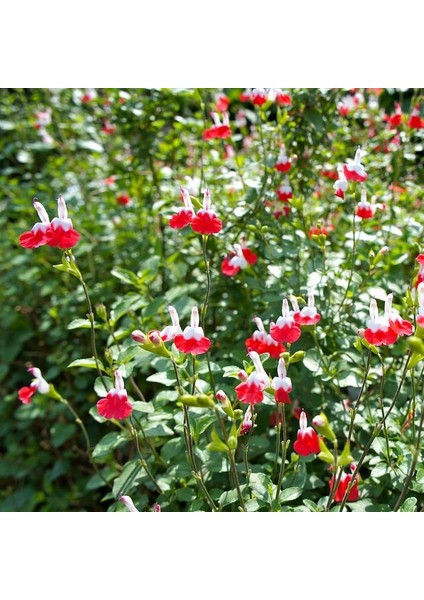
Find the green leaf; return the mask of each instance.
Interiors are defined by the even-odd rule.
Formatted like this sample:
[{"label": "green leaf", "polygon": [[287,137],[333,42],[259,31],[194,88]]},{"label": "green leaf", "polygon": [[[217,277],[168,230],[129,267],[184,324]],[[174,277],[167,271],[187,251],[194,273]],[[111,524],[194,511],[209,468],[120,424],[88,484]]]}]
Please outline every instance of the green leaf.
[{"label": "green leaf", "polygon": [[166,372],[161,372],[153,374],[146,378],[146,381],[151,382],[160,383],[167,386],[175,385],[176,381],[174,372],[168,371]]},{"label": "green leaf", "polygon": [[291,488],[284,489],[280,492],[280,496],[279,497],[280,503],[284,503],[292,501],[298,498],[302,495],[303,491],[302,488],[296,487],[289,487]]},{"label": "green leaf", "polygon": [[215,428],[212,431],[211,436],[212,442],[207,446],[208,450],[218,452],[222,452],[227,453],[229,450],[228,446],[222,441],[217,432]]},{"label": "green leaf", "polygon": [[219,499],[219,506],[222,508],[237,501],[238,501],[238,496],[237,491],[236,489],[232,489],[221,494],[220,498]]},{"label": "green leaf", "polygon": [[[86,329],[90,329],[91,327],[91,322],[87,319],[82,319],[78,318],[73,320],[72,320],[67,327],[69,330],[81,328]],[[94,323],[94,329],[98,329],[102,328],[102,324]]]},{"label": "green leaf", "polygon": [[316,503],[309,499],[303,499],[302,501],[305,506],[310,509],[311,512],[320,512]]},{"label": "green leaf", "polygon": [[114,450],[127,442],[131,439],[130,434],[127,432],[118,431],[120,432],[111,432],[105,435],[98,443],[95,447],[92,453],[93,458],[97,459],[102,458],[110,454]]},{"label": "green leaf", "polygon": [[117,278],[121,281],[127,284],[134,286],[138,288],[143,285],[139,277],[129,270],[120,267],[116,267],[111,270],[111,275]]},{"label": "green leaf", "polygon": [[249,484],[253,495],[257,498],[267,503],[270,503],[272,499],[273,493],[275,487],[272,482],[269,476],[262,473],[252,473],[250,477]]},{"label": "green leaf", "polygon": [[[97,369],[97,364],[95,359],[93,358],[84,358],[82,359],[77,359],[71,362],[67,367],[68,368],[72,368],[79,367]],[[100,360],[98,360],[98,364],[100,369],[104,372],[106,372],[105,368]]]},{"label": "green leaf", "polygon": [[411,497],[406,499],[402,505],[399,510],[401,512],[416,512],[417,510],[417,498],[413,497]]},{"label": "green leaf", "polygon": [[75,434],[76,430],[76,425],[72,423],[57,423],[50,428],[51,437],[52,443],[54,447],[58,448],[65,442],[71,438]]},{"label": "green leaf", "polygon": [[154,407],[152,403],[151,402],[135,401],[132,404],[132,405],[134,412],[146,413],[149,414],[154,412]]},{"label": "green leaf", "polygon": [[145,435],[151,437],[163,437],[175,435],[173,431],[170,427],[163,423],[154,423],[152,424],[148,424],[144,429]]}]

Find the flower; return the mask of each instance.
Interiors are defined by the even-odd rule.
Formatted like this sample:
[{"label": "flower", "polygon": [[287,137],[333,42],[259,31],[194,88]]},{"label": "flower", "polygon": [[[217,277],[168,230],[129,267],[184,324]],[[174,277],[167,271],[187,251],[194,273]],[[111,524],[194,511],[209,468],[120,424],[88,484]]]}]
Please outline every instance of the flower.
[{"label": "flower", "polygon": [[253,426],[252,415],[252,407],[253,406],[249,405],[245,413],[241,426],[240,430],[239,435],[245,435],[250,432]]},{"label": "flower", "polygon": [[187,226],[191,223],[193,219],[195,214],[194,210],[188,190],[182,186],[180,186],[180,197],[184,204],[184,207],[180,208],[177,212],[170,217],[169,223],[170,227],[174,229],[179,229],[183,228]]},{"label": "flower", "polygon": [[168,308],[172,323],[172,325],[167,326],[161,331],[159,335],[163,342],[166,342],[174,339],[177,334],[181,334],[182,332],[179,322],[179,317],[177,311],[173,306],[169,305]]},{"label": "flower", "polygon": [[38,214],[40,221],[34,225],[31,231],[25,232],[19,237],[20,245],[25,248],[35,248],[47,244],[47,239],[46,235],[50,228],[50,221],[47,212],[41,203],[34,197],[33,205]]},{"label": "flower", "polygon": [[416,260],[419,264],[419,270],[417,275],[415,279],[414,278],[415,283],[415,287],[418,287],[419,284],[424,281],[424,254],[419,254],[416,258]]},{"label": "flower", "polygon": [[105,119],[103,123],[103,125],[101,129],[102,132],[107,134],[110,135],[114,134],[116,131],[116,126],[111,123],[110,122],[109,120]]},{"label": "flower", "polygon": [[288,177],[286,176],[284,183],[280,185],[276,192],[279,200],[283,202],[288,202],[293,196],[293,192],[291,187],[289,181]]},{"label": "flower", "polygon": [[407,336],[412,335],[414,328],[412,323],[406,320],[402,319],[398,312],[392,308],[393,293],[388,293],[385,303],[385,315],[389,321],[390,327],[397,335],[402,336],[406,335]]},{"label": "flower", "polygon": [[231,136],[231,130],[229,124],[229,115],[226,111],[222,113],[222,123],[219,115],[215,112],[210,112],[211,116],[214,122],[213,126],[203,132],[202,136],[204,140],[208,140],[217,138],[221,139],[225,139]]},{"label": "flower", "polygon": [[271,322],[270,327],[270,333],[272,338],[276,341],[282,343],[287,342],[292,343],[298,340],[301,334],[301,329],[296,323],[294,317],[294,312],[290,311],[287,299],[284,299],[282,305],[282,315],[278,318],[276,323]]},{"label": "flower", "polygon": [[132,203],[130,198],[127,193],[123,193],[119,195],[116,198],[117,203],[126,206],[130,206]]},{"label": "flower", "polygon": [[360,147],[358,147],[355,154],[354,160],[348,159],[346,164],[343,165],[343,169],[346,179],[359,182],[363,182],[367,179],[367,175],[363,166],[360,161],[362,152]]},{"label": "flower", "polygon": [[309,230],[308,234],[310,238],[321,235],[327,237],[328,235],[328,231],[325,226],[312,225]]},{"label": "flower", "polygon": [[27,404],[31,402],[33,395],[37,392],[41,394],[47,394],[50,389],[50,385],[42,376],[40,369],[35,367],[31,367],[27,369],[34,377],[33,381],[31,382],[30,386],[26,386],[19,389],[18,396],[22,403]]},{"label": "flower", "polygon": [[[292,99],[289,93],[280,89],[275,89],[273,90],[272,91],[276,102],[280,105],[290,106],[292,103]],[[271,96],[271,91],[270,94]]]},{"label": "flower", "polygon": [[261,106],[267,102],[268,98],[267,91],[263,88],[254,88],[251,93],[251,101],[252,101],[254,105]]},{"label": "flower", "polygon": [[275,341],[265,329],[261,318],[255,316],[252,320],[256,323],[257,329],[250,338],[246,339],[245,343],[247,351],[253,350],[259,354],[268,353],[275,358],[279,358],[281,353],[286,350],[283,345]]},{"label": "flower", "polygon": [[80,102],[83,103],[89,103],[93,101],[97,96],[97,91],[93,88],[89,88],[87,89],[86,89],[82,96],[80,98]]},{"label": "flower", "polygon": [[35,129],[45,128],[46,126],[50,125],[52,121],[51,118],[51,108],[49,108],[44,111],[40,111],[35,113],[35,117],[36,119],[35,126],[34,124]]},{"label": "flower", "polygon": [[285,363],[284,359],[280,358],[277,369],[278,377],[274,377],[272,381],[272,387],[275,391],[275,399],[277,403],[290,403],[289,392],[293,391],[292,390],[292,384],[291,380],[287,375]]},{"label": "flower", "polygon": [[281,146],[280,150],[275,166],[276,169],[281,172],[286,172],[290,170],[291,166],[291,162],[289,158],[287,156],[286,151],[284,146]]},{"label": "flower", "polygon": [[352,94],[348,94],[343,97],[342,100],[337,103],[337,108],[339,112],[342,116],[345,116],[355,109],[363,100],[363,95],[357,92]]},{"label": "flower", "polygon": [[190,325],[185,328],[183,332],[175,335],[174,342],[177,349],[184,353],[189,353],[195,355],[206,353],[209,349],[211,345],[210,340],[204,335],[203,328],[199,326],[199,315],[197,306],[193,306]]},{"label": "flower", "polygon": [[125,505],[129,512],[139,512],[137,508],[135,506],[130,496],[123,495],[121,496],[120,496],[119,500],[122,501],[124,505]]},{"label": "flower", "polygon": [[357,206],[356,211],[356,216],[357,216],[363,219],[367,219],[372,218],[375,214],[377,208],[384,208],[380,203],[376,204],[373,196],[371,204],[367,199],[367,194],[364,186],[361,191],[361,199]]},{"label": "flower", "polygon": [[395,128],[401,124],[402,120],[402,110],[400,105],[398,101],[394,103],[395,109],[395,113],[392,115],[386,115],[384,116],[384,120],[388,123],[391,129]]},{"label": "flower", "polygon": [[344,195],[347,190],[348,185],[347,180],[345,176],[343,166],[339,165],[337,168],[338,175],[338,179],[334,182],[333,188],[335,191],[335,195],[343,199],[344,199]]},{"label": "flower", "polygon": [[194,231],[203,235],[211,235],[219,233],[222,228],[222,221],[217,217],[216,213],[212,210],[211,206],[210,193],[207,188],[204,194],[203,209],[200,209],[190,223],[191,227]]},{"label": "flower", "polygon": [[419,113],[419,104],[416,104],[412,111],[411,115],[407,123],[410,128],[416,129],[420,129],[424,128],[424,119],[422,119]]},{"label": "flower", "polygon": [[[350,465],[351,473],[349,474],[342,472],[341,478],[334,495],[334,501],[338,503],[343,501],[344,496],[350,483],[352,479],[353,473],[355,470],[355,466],[353,463]],[[359,478],[356,474],[355,478],[355,482],[351,488],[348,496],[347,500],[351,502],[359,500],[359,493],[358,486]],[[338,476],[337,474],[332,476],[329,482],[330,492],[332,491],[333,487]]]},{"label": "flower", "polygon": [[378,316],[378,309],[376,299],[371,299],[369,313],[370,311],[370,318],[367,322],[367,327],[364,332],[364,338],[371,344],[376,345],[374,346],[388,345],[395,343],[398,339],[398,335],[391,327],[388,316],[388,312],[390,312],[391,298],[389,301],[390,293],[386,302],[386,310],[383,316]]},{"label": "flower", "polygon": [[306,456],[310,454],[316,454],[320,452],[319,439],[314,429],[307,425],[307,418],[304,410],[302,410],[299,419],[299,424],[300,428],[297,433],[297,441],[293,443],[293,448],[299,455]]},{"label": "flower", "polygon": [[290,299],[294,309],[293,317],[296,324],[301,326],[306,325],[314,325],[318,323],[321,318],[316,309],[314,302],[314,295],[312,290],[309,286],[308,291],[308,305],[304,307],[300,311],[298,306],[297,299],[293,296],[291,296]]},{"label": "flower", "polygon": [[230,104],[230,99],[223,93],[218,93],[215,97],[215,110],[219,112],[226,112]]},{"label": "flower", "polygon": [[420,327],[424,328],[424,282],[420,282],[417,288],[418,296],[418,302],[419,306],[418,308],[417,323]]},{"label": "flower", "polygon": [[113,388],[107,393],[106,397],[102,397],[97,403],[97,408],[100,415],[107,419],[114,419],[121,420],[129,417],[132,412],[133,408],[128,400],[127,393],[124,387],[123,377],[117,369],[114,374],[115,376],[115,388]]},{"label": "flower", "polygon": [[221,266],[221,272],[227,276],[232,276],[237,274],[240,270],[256,263],[258,258],[256,254],[247,248],[246,237],[242,235],[242,241],[241,245],[237,244],[233,244],[233,251],[223,259]]},{"label": "flower", "polygon": [[56,217],[51,221],[49,230],[46,233],[47,244],[51,246],[59,247],[62,249],[67,249],[73,247],[79,241],[80,235],[73,227],[71,219],[68,217],[68,213],[66,205],[62,195],[59,195],[58,200],[58,217]]},{"label": "flower", "polygon": [[255,368],[253,372],[251,372],[246,381],[244,381],[238,385],[235,389],[238,398],[242,403],[255,404],[262,402],[264,397],[264,389],[269,385],[269,378],[264,369],[259,356],[255,351],[249,351],[248,354],[254,364]]},{"label": "flower", "polygon": [[251,88],[247,88],[240,94],[239,99],[242,102],[250,102],[252,99],[252,90]]}]

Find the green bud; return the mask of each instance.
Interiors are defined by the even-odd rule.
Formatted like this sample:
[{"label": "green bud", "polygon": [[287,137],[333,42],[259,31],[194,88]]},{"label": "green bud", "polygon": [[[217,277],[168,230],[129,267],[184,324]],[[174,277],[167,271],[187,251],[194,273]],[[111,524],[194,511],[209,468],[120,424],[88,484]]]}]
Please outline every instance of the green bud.
[{"label": "green bud", "polygon": [[187,406],[191,406],[205,408],[214,408],[215,404],[211,397],[203,394],[195,396],[186,394],[188,395],[179,396],[178,401],[179,402]]},{"label": "green bud", "polygon": [[330,464],[334,463],[334,457],[333,455],[326,445],[323,439],[322,438],[318,438],[319,440],[320,453],[317,455],[319,459]]},{"label": "green bud", "polygon": [[312,419],[312,424],[317,431],[326,438],[333,442],[337,439],[329,423],[328,419],[322,411],[320,414]]},{"label": "green bud", "polygon": [[422,354],[424,354],[424,343],[422,339],[419,338],[421,337],[415,336],[412,336],[408,337],[407,342],[410,348],[415,352]]},{"label": "green bud", "polygon": [[237,447],[238,441],[237,443],[237,438],[238,437],[230,435],[232,436],[229,436],[227,442],[228,446],[231,450],[235,450]]},{"label": "green bud", "polygon": [[346,441],[343,451],[339,458],[338,462],[339,466],[343,467],[353,462],[354,459],[350,453],[350,445],[349,441]]},{"label": "green bud", "polygon": [[305,356],[306,352],[304,351],[298,351],[291,355],[288,361],[289,365],[290,364],[302,361]]},{"label": "green bud", "polygon": [[106,306],[103,304],[97,304],[95,308],[96,308],[96,312],[99,318],[103,320],[103,321],[107,321],[107,313]]}]

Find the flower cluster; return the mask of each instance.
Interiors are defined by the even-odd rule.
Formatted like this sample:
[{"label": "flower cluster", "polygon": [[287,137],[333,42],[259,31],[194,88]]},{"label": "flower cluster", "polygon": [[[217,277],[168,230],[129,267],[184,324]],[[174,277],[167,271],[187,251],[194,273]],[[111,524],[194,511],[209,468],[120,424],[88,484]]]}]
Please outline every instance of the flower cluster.
[{"label": "flower cluster", "polygon": [[35,248],[44,245],[54,246],[63,249],[68,249],[76,245],[81,235],[73,228],[71,219],[69,218],[65,202],[62,196],[59,194],[58,203],[58,216],[51,221],[43,205],[36,199],[33,200],[34,207],[38,214],[40,221],[36,223],[30,231],[25,232],[20,236],[19,241],[22,247],[27,248]]},{"label": "flower cluster", "polygon": [[253,350],[259,354],[268,353],[273,357],[278,359],[282,353],[286,351],[285,346],[273,339],[271,335],[265,330],[262,319],[259,317],[254,317],[253,320],[257,326],[257,330],[253,332],[252,336],[246,339],[245,343],[247,351]]},{"label": "flower cluster", "polygon": [[281,106],[290,106],[292,103],[292,99],[289,93],[278,88],[246,88],[239,96],[240,101],[245,102],[251,102],[257,106],[261,106],[267,102],[276,102]]},{"label": "flower cluster", "polygon": [[169,221],[170,228],[181,229],[189,225],[191,226],[192,230],[203,235],[213,235],[219,233],[222,228],[222,222],[217,216],[211,205],[210,193],[208,189],[204,192],[203,208],[199,210],[196,215],[188,190],[181,186],[180,189],[180,196],[185,206],[181,208],[176,213],[172,215]]}]

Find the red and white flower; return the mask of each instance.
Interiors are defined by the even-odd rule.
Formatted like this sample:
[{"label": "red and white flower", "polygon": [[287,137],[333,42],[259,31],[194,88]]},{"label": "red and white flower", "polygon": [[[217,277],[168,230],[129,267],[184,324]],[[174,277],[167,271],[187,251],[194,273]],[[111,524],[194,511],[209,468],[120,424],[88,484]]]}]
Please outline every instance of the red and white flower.
[{"label": "red and white flower", "polygon": [[249,404],[256,404],[262,402],[264,398],[264,390],[269,384],[269,377],[265,371],[258,354],[251,350],[248,354],[255,366],[255,370],[248,376],[247,380],[239,384],[235,389],[238,398],[241,402]]},{"label": "red and white flower", "polygon": [[420,282],[417,288],[418,298],[418,307],[417,322],[420,327],[424,328],[424,282]]},{"label": "red and white flower", "polygon": [[288,202],[293,196],[293,191],[289,181],[288,177],[286,176],[284,183],[280,185],[276,192],[279,200],[283,202]]},{"label": "red and white flower", "polygon": [[34,198],[33,205],[38,214],[40,221],[35,224],[31,230],[22,234],[19,239],[20,245],[25,248],[35,248],[47,244],[47,233],[50,229],[50,219],[43,205]]},{"label": "red and white flower", "polygon": [[195,215],[195,213],[189,192],[187,189],[180,185],[180,199],[184,202],[184,207],[182,207],[174,214],[170,217],[169,223],[170,227],[174,229],[180,229],[190,225]]},{"label": "red and white flower", "polygon": [[126,193],[120,193],[116,198],[117,203],[124,206],[131,206],[132,202],[128,194]]},{"label": "red and white flower", "polygon": [[50,385],[42,376],[40,369],[33,367],[28,368],[28,372],[32,374],[34,378],[30,385],[20,388],[18,392],[18,396],[22,403],[27,404],[31,402],[33,395],[37,392],[41,394],[48,394],[50,387]]},{"label": "red and white flower", "polygon": [[280,172],[286,172],[290,170],[291,166],[291,160],[287,157],[285,146],[284,148],[284,145],[280,147],[280,151],[276,161],[275,168]]},{"label": "red and white flower", "polygon": [[[338,503],[343,501],[344,496],[351,481],[352,481],[353,473],[355,470],[355,465],[352,463],[350,466],[351,473],[343,472],[338,486],[335,492],[334,497],[334,501]],[[347,500],[350,502],[357,501],[359,498],[359,493],[358,486],[359,478],[357,474],[355,477],[355,481],[349,493]],[[332,476],[329,482],[330,492],[331,492],[336,481],[338,477],[337,473]]]},{"label": "red and white flower", "polygon": [[115,133],[117,128],[116,129],[116,125],[112,124],[108,119],[105,119],[102,126],[101,131],[106,134],[111,135]]},{"label": "red and white flower", "polygon": [[107,419],[112,419],[121,420],[129,417],[133,410],[132,406],[128,400],[127,391],[125,390],[123,378],[118,369],[114,372],[115,378],[115,388],[113,388],[107,393],[106,397],[102,397],[96,404],[99,414]]},{"label": "red and white flower", "polygon": [[52,121],[51,116],[51,112],[52,112],[50,108],[49,108],[44,111],[40,111],[36,113],[35,114],[36,121],[34,127],[37,129],[45,128],[46,126],[50,125]]},{"label": "red and white flower", "polygon": [[280,105],[283,106],[290,106],[292,103],[292,99],[289,93],[278,88],[274,88],[269,91],[269,95],[268,96],[270,100],[275,101]]},{"label": "red and white flower", "polygon": [[254,88],[251,93],[251,101],[252,101],[254,105],[261,106],[266,103],[268,99],[268,95],[266,89],[264,88]]},{"label": "red and white flower", "polygon": [[357,216],[363,219],[370,219],[375,215],[377,208],[383,209],[383,205],[379,203],[375,203],[375,199],[376,198],[372,197],[371,204],[367,199],[367,192],[364,186],[361,191],[361,199],[357,206],[356,211],[356,216]]},{"label": "red and white flower", "polygon": [[252,414],[252,407],[253,406],[249,405],[246,410],[241,426],[239,434],[239,436],[249,434],[252,429],[253,425]]},{"label": "red and white flower", "polygon": [[172,325],[166,326],[160,333],[160,337],[164,343],[165,342],[173,340],[177,334],[183,334],[180,326],[178,312],[173,306],[169,305],[168,308],[172,323]]},{"label": "red and white flower", "polygon": [[390,128],[395,128],[399,126],[401,124],[402,120],[402,110],[400,105],[399,102],[394,102],[395,110],[394,114],[390,115],[391,116],[387,115],[384,116],[384,120],[388,123],[389,123]]},{"label": "red and white flower", "polygon": [[177,349],[184,353],[196,355],[205,353],[209,350],[211,343],[209,339],[204,334],[203,328],[199,326],[199,315],[197,306],[193,306],[190,325],[185,328],[183,332],[175,335],[174,342]]},{"label": "red and white flower", "polygon": [[46,234],[47,244],[51,246],[59,247],[62,249],[67,249],[73,247],[79,241],[80,235],[73,227],[71,219],[68,217],[68,213],[66,205],[62,195],[59,195],[58,200],[58,216],[53,219],[50,224],[50,227]]},{"label": "red and white flower", "polygon": [[247,247],[246,237],[242,236],[241,244],[233,244],[233,251],[223,259],[221,266],[221,272],[227,276],[234,276],[241,270],[246,268],[250,265],[256,264],[258,256]]},{"label": "red and white flower", "polygon": [[417,104],[413,109],[410,117],[407,123],[410,128],[416,129],[420,129],[424,128],[424,120],[420,115],[419,108],[420,110],[419,104]]},{"label": "red and white flower", "polygon": [[287,299],[284,299],[282,305],[282,315],[278,318],[276,323],[271,322],[270,327],[270,333],[272,338],[279,343],[293,343],[298,340],[301,335],[301,330],[294,318],[294,312],[289,309],[289,305]]},{"label": "red and white flower", "polygon": [[204,140],[208,140],[217,138],[221,139],[225,139],[231,136],[231,131],[229,123],[229,115],[226,111],[222,113],[222,122],[218,113],[212,111],[210,114],[214,122],[213,126],[203,132],[202,136]]},{"label": "red and white flower", "polygon": [[[371,299],[369,312],[370,314],[370,318],[367,322],[367,327],[364,332],[364,338],[371,344],[376,345],[374,346],[388,345],[395,343],[398,339],[398,335],[391,327],[386,310],[383,316],[379,316],[378,311],[377,303],[375,299]],[[391,303],[390,299],[388,304],[385,305],[387,309]]]},{"label": "red and white flower", "polygon": [[222,228],[222,221],[217,216],[215,212],[211,207],[211,202],[210,193],[208,189],[204,192],[203,208],[198,211],[196,215],[190,223],[192,230],[203,235],[213,235],[219,233]]},{"label": "red and white flower", "polygon": [[338,175],[338,179],[334,182],[333,188],[335,191],[335,195],[343,199],[344,199],[344,195],[347,190],[348,186],[348,183],[346,178],[344,172],[343,166],[339,165],[337,168]]},{"label": "red and white flower", "polygon": [[389,322],[391,329],[399,336],[408,336],[412,335],[414,328],[412,323],[402,318],[396,310],[392,308],[393,297],[393,293],[388,293],[385,303],[385,315]]},{"label": "red and white flower", "polygon": [[308,288],[308,305],[304,307],[300,310],[298,305],[297,300],[294,296],[291,296],[290,299],[294,309],[293,317],[296,324],[301,326],[306,325],[315,325],[320,321],[321,317],[317,310],[315,306],[314,300],[314,296],[312,288]]},{"label": "red and white flower", "polygon": [[240,94],[239,99],[242,102],[250,102],[252,98],[252,88],[247,88]]},{"label": "red and white flower", "polygon": [[367,178],[367,174],[364,167],[361,163],[361,158],[362,152],[359,146],[356,151],[354,159],[347,159],[347,163],[343,167],[344,174],[347,180],[350,180],[360,182],[364,182]]},{"label": "red and white flower", "polygon": [[277,403],[290,403],[289,393],[292,391],[292,384],[291,380],[287,375],[286,367],[284,359],[280,358],[277,369],[278,377],[274,377],[271,385],[275,392],[275,399]]},{"label": "red and white flower", "polygon": [[245,343],[247,351],[254,351],[259,354],[268,353],[275,358],[279,358],[282,352],[285,352],[285,346],[275,341],[265,329],[261,317],[254,317],[253,320],[257,327],[257,329],[250,338],[246,339]]},{"label": "red and white flower", "polygon": [[419,284],[424,281],[424,254],[420,254],[416,257],[416,261],[419,263],[419,270],[416,277],[414,281],[415,283],[415,287],[418,287]]},{"label": "red and white flower", "polygon": [[218,93],[215,97],[215,110],[219,112],[223,112],[227,111],[230,104],[230,99],[223,93]]},{"label": "red and white flower", "polygon": [[317,454],[320,452],[319,441],[317,434],[313,428],[307,425],[307,418],[304,410],[302,410],[299,419],[299,428],[296,441],[293,445],[293,449],[300,455],[305,456],[312,454]]}]

